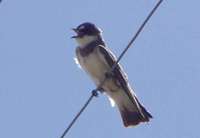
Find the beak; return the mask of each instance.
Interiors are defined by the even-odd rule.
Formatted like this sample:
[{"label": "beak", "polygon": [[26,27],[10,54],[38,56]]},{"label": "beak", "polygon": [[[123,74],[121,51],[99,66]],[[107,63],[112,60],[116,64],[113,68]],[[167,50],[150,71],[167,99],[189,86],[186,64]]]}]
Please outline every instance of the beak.
[{"label": "beak", "polygon": [[75,28],[72,28],[73,31],[77,33],[79,31]]},{"label": "beak", "polygon": [[72,29],[77,35],[70,37],[73,38],[77,38],[78,36],[78,30],[76,28],[72,28]]}]

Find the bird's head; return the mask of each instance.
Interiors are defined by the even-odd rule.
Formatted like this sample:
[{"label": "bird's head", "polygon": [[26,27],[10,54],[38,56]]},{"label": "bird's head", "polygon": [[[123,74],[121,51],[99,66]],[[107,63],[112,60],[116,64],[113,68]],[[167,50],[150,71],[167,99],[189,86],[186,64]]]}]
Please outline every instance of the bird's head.
[{"label": "bird's head", "polygon": [[81,24],[76,28],[73,28],[73,30],[76,34],[77,35],[71,37],[74,38],[75,38],[75,39],[79,44],[82,48],[83,47],[92,42],[95,41],[101,37],[101,30],[93,24],[88,22]]}]

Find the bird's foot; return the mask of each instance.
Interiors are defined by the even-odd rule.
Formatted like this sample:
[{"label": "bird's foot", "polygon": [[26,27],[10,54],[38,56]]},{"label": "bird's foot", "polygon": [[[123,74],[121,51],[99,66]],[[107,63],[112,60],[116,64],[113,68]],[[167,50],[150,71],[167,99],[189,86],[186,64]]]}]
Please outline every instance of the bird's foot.
[{"label": "bird's foot", "polygon": [[105,91],[103,88],[98,88],[98,91],[102,93]]},{"label": "bird's foot", "polygon": [[98,91],[99,90],[95,89],[93,91],[92,89],[92,94],[93,96],[98,97]]}]

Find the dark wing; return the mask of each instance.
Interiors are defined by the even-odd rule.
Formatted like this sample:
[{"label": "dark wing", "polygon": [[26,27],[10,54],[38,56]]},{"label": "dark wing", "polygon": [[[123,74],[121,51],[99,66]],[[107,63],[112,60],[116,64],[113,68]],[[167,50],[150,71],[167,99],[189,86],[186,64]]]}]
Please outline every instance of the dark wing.
[{"label": "dark wing", "polygon": [[[125,73],[119,64],[118,64],[114,70],[113,71],[114,76],[117,81],[118,81],[120,85],[125,91],[129,98],[131,98],[133,101],[133,97],[131,93],[130,94],[131,89],[130,91],[131,88],[129,87],[128,80]],[[107,62],[112,69],[112,66],[116,63],[116,59],[114,55],[114,53],[113,55],[109,49],[105,47],[100,45],[98,48],[99,48],[99,50],[102,54]]]},{"label": "dark wing", "polygon": [[[118,64],[114,70],[113,72],[114,74],[115,79],[119,82],[120,85],[123,89],[127,96],[129,97],[130,101],[132,101],[133,105],[137,106],[138,111],[139,111],[142,116],[142,122],[150,121],[149,120],[149,118],[152,118],[152,115],[141,105],[136,96],[131,94],[131,92],[133,92],[128,83],[128,80],[126,76],[124,71],[122,69],[120,65]],[[109,51],[106,47],[100,46],[99,47],[99,51],[103,54],[105,59],[110,66],[111,67],[115,64],[116,60],[116,57],[115,59],[114,54],[112,54],[110,50]]]}]

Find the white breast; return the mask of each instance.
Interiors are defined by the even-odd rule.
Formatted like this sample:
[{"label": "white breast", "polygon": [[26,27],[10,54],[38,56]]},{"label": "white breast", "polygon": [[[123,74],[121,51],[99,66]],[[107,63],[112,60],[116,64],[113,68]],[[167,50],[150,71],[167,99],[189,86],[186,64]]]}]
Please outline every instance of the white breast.
[{"label": "white breast", "polygon": [[77,52],[77,56],[81,66],[91,77],[91,78],[95,81],[96,85],[100,85],[98,84],[104,79],[106,71],[107,73],[109,69],[110,68],[107,63],[106,64],[104,59],[103,58],[102,60],[103,56],[100,56],[98,51],[95,49],[92,53],[87,56],[83,57],[81,56],[79,52]]}]

